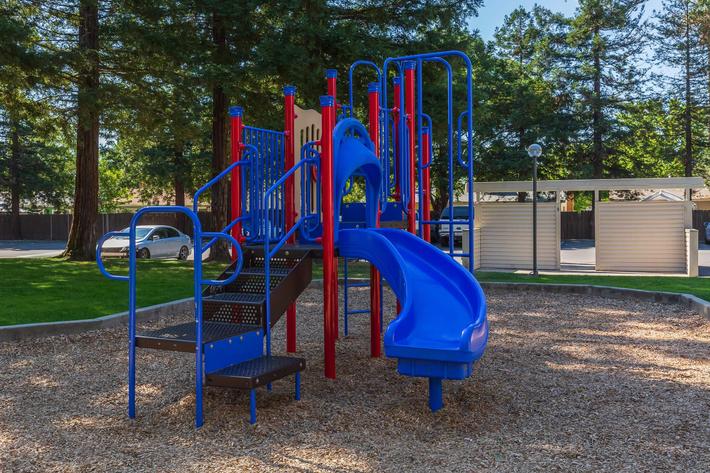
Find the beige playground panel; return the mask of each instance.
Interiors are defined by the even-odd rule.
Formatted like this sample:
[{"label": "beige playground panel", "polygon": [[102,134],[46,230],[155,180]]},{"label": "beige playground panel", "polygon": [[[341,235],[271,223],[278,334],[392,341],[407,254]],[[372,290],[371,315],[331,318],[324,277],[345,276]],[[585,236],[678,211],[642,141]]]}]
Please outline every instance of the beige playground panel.
[{"label": "beige playground panel", "polygon": [[[319,140],[321,136],[321,115],[318,111],[310,109],[305,110],[295,105],[295,122],[294,153],[296,165],[301,159],[301,147],[310,141]],[[301,203],[301,172],[299,169],[295,176],[295,202]],[[314,182],[311,195],[315,197],[315,184]],[[295,210],[300,214],[300,209]],[[312,211],[316,210],[313,207]]]}]

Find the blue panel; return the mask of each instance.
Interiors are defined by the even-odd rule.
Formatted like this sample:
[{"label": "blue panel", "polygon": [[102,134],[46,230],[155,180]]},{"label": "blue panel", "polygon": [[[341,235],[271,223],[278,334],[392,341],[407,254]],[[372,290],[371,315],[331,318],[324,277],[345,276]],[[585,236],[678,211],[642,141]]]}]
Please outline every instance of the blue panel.
[{"label": "blue panel", "polygon": [[472,374],[473,362],[465,363],[443,362],[428,360],[420,360],[401,358],[398,361],[398,372],[403,375],[409,376],[426,377],[435,377],[445,379],[464,379],[468,377]]},{"label": "blue panel", "polygon": [[206,344],[204,348],[204,352],[205,370],[207,374],[220,370],[228,366],[253,359],[262,356],[263,352],[263,331],[259,330],[254,332],[249,332],[239,336]]}]

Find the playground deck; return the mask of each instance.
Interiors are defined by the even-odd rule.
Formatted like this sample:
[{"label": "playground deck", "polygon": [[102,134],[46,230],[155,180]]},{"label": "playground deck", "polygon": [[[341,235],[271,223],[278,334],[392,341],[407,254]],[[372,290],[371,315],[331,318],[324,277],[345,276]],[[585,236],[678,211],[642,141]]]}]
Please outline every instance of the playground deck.
[{"label": "playground deck", "polygon": [[[126,330],[118,329],[0,346],[0,471],[205,471],[205,466],[218,471],[423,471],[584,470],[588,471],[659,470],[700,471],[710,463],[708,417],[710,374],[707,350],[710,345],[710,324],[702,317],[678,306],[580,296],[559,296],[491,290],[487,294],[492,337],[475,377],[444,385],[446,408],[432,415],[421,393],[427,380],[394,375],[395,360],[369,358],[369,317],[351,317],[349,338],[338,342],[339,373],[337,381],[323,378],[321,290],[308,289],[298,301],[299,354],[310,364],[303,374],[302,401],[293,403],[292,381],[276,381],[272,394],[258,393],[260,423],[248,425],[248,392],[216,388],[206,389],[206,425],[200,430],[193,429],[194,397],[190,354],[144,350],[138,360],[138,408],[135,422],[126,417]],[[274,331],[275,354],[284,351],[284,325]],[[367,290],[352,289],[354,303],[367,304]],[[151,324],[156,329],[169,322],[165,320]],[[386,305],[393,308],[394,302],[389,294]]]}]

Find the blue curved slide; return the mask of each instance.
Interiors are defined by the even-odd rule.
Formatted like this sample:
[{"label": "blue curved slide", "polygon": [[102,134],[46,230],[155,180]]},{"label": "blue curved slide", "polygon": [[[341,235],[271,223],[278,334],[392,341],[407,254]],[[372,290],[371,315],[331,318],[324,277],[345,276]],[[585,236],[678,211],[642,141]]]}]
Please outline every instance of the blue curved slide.
[{"label": "blue curved slide", "polygon": [[386,356],[398,359],[398,373],[405,375],[429,378],[429,405],[434,412],[443,406],[441,379],[464,379],[472,374],[474,363],[483,355],[488,336],[485,296],[478,282],[465,268],[433,245],[402,229],[340,229],[338,236],[338,246],[341,257],[366,259],[376,266],[387,281],[402,305],[402,310],[386,330],[384,344]]}]

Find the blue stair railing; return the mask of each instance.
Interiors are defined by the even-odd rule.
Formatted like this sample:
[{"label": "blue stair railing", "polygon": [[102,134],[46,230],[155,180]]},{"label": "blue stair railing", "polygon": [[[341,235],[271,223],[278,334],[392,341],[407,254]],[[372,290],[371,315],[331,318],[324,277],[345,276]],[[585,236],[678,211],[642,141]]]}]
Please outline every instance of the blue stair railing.
[{"label": "blue stair railing", "polygon": [[[282,237],[271,246],[271,238],[264,238],[264,257],[266,316],[266,325],[265,349],[267,357],[271,355],[271,300],[270,296],[271,288],[271,260],[283,247],[287,242],[298,230],[306,227],[307,222],[320,218],[318,214],[306,214],[297,219],[293,226],[281,236]],[[272,201],[271,197],[280,187],[300,169],[305,173],[308,168],[312,163],[314,159],[303,159],[294,166],[283,174],[272,186],[267,189],[263,196],[263,208],[265,213],[271,211],[270,204]],[[272,224],[270,219],[266,218],[263,221],[263,227],[264,235],[271,235],[273,231],[269,228]]]},{"label": "blue stair railing", "polygon": [[[196,328],[195,378],[195,394],[196,398],[195,413],[195,426],[200,427],[203,423],[203,358],[202,335],[203,320],[202,313],[202,285],[224,286],[233,283],[241,272],[243,257],[239,243],[229,233],[217,232],[203,232],[200,220],[197,214],[188,208],[180,206],[149,206],[141,209],[132,217],[128,233],[110,232],[104,235],[99,241],[96,248],[96,258],[99,269],[103,275],[112,280],[129,281],[129,333],[128,414],[130,418],[135,418],[135,370],[137,297],[136,284],[137,280],[136,253],[136,229],[139,219],[144,215],[150,213],[179,213],[185,215],[191,220],[193,229],[193,253],[195,257],[193,263],[193,270],[194,313]],[[202,260],[200,256],[204,250],[201,243],[203,238],[219,239],[223,238],[229,240],[236,250],[238,255],[237,266],[233,274],[223,280],[204,279],[202,272]],[[108,272],[102,260],[102,248],[104,241],[114,236],[129,236],[129,276],[115,275]]]}]

